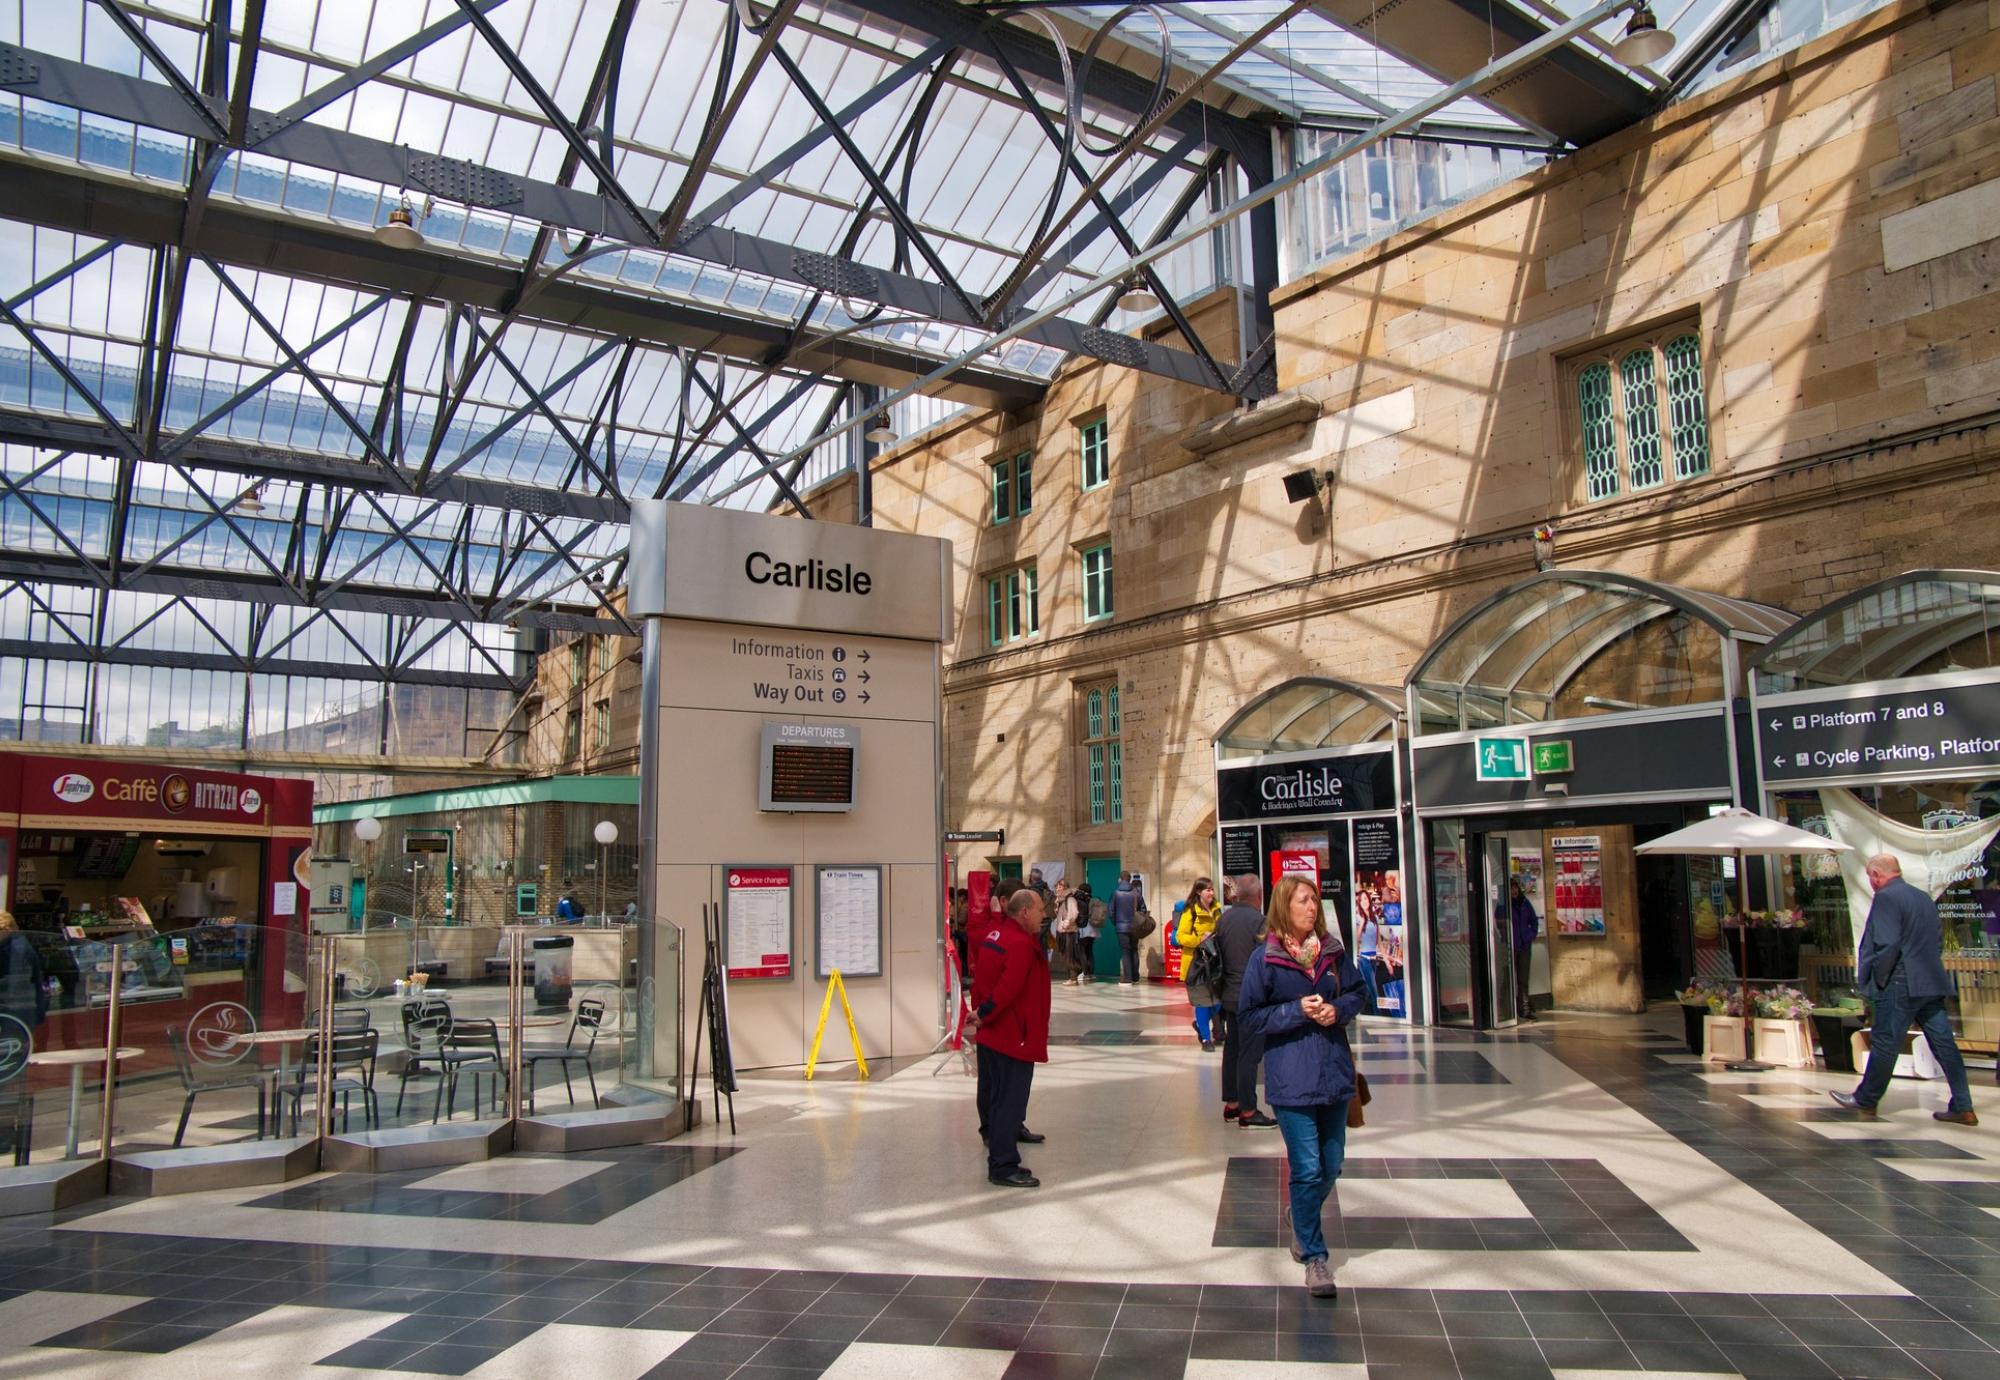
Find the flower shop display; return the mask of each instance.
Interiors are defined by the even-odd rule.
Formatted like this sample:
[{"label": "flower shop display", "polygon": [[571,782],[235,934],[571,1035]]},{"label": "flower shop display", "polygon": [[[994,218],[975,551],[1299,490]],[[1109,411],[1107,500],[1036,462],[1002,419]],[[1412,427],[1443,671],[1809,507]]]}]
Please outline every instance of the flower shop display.
[{"label": "flower shop display", "polygon": [[1853,1055],[1853,1037],[1867,1022],[1867,1013],[1864,1004],[1857,997],[1843,996],[1833,1003],[1813,1007],[1809,1017],[1827,1071],[1853,1073],[1858,1071]]},{"label": "flower shop display", "polygon": [[1704,1021],[1704,1061],[1708,1063],[1729,1063],[1743,1061],[1747,1058],[1745,1022],[1740,1015],[1709,1014]]},{"label": "flower shop display", "polygon": [[1703,1023],[1711,1011],[1711,1002],[1719,998],[1724,990],[1718,980],[1696,976],[1687,988],[1677,993],[1684,1017],[1684,1036],[1690,1053],[1700,1055],[1704,1049]]},{"label": "flower shop display", "polygon": [[1741,954],[1746,976],[1751,980],[1796,979],[1801,973],[1800,954],[1808,920],[1803,910],[1752,911],[1729,916],[1724,923],[1727,928],[1739,931],[1731,947]]},{"label": "flower shop display", "polygon": [[1807,1019],[1812,1009],[1812,1002],[1805,992],[1793,986],[1781,985],[1757,991],[1753,997],[1754,1019],[1753,1036],[1761,1058],[1785,1067],[1810,1069],[1815,1066],[1810,1029]]}]

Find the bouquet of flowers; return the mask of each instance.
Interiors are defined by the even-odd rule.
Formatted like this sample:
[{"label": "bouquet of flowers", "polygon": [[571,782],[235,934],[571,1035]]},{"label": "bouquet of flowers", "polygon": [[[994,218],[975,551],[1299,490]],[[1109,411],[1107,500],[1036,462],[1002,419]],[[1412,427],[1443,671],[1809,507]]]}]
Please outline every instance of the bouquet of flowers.
[{"label": "bouquet of flowers", "polygon": [[1730,986],[1712,991],[1707,1004],[1711,1015],[1739,1017],[1743,1015],[1742,990],[1740,986]]},{"label": "bouquet of flowers", "polygon": [[1724,985],[1714,979],[1696,976],[1687,987],[1677,993],[1677,1000],[1684,1005],[1708,1006],[1714,997],[1724,990]]},{"label": "bouquet of flowers", "polygon": [[1747,924],[1751,928],[1802,929],[1807,926],[1807,918],[1803,909],[1792,910],[1752,911],[1728,916],[1723,923],[1730,928],[1740,928]]},{"label": "bouquet of flowers", "polygon": [[1756,1014],[1761,1018],[1790,1020],[1803,1019],[1810,1015],[1813,1008],[1811,999],[1800,989],[1790,986],[1778,986],[1761,991],[1755,997]]}]

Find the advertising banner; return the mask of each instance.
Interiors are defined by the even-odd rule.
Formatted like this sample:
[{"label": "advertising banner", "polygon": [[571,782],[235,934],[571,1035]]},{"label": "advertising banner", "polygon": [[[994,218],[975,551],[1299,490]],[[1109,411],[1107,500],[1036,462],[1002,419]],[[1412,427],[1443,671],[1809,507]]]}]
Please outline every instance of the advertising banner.
[{"label": "advertising banner", "polygon": [[1249,766],[1225,768],[1217,772],[1218,818],[1224,821],[1276,820],[1394,809],[1396,801],[1392,752],[1386,748],[1303,761],[1263,762]]},{"label": "advertising banner", "polygon": [[1357,959],[1374,992],[1378,1014],[1406,1017],[1406,937],[1398,826],[1394,820],[1359,820],[1353,824],[1354,921]]}]

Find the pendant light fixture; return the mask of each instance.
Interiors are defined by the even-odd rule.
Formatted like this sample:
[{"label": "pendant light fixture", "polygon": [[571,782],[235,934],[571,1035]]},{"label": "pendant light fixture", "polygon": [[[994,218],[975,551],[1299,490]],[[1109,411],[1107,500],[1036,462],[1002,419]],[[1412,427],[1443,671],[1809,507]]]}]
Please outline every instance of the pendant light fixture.
[{"label": "pendant light fixture", "polygon": [[889,423],[887,412],[879,412],[874,415],[870,425],[864,433],[864,439],[869,442],[881,446],[893,445],[900,439],[898,434]]},{"label": "pendant light fixture", "polygon": [[374,230],[374,239],[385,246],[404,251],[420,248],[425,242],[422,233],[417,229],[415,213],[406,192],[400,195],[398,205],[392,209],[386,222]]},{"label": "pendant light fixture", "polygon": [[1134,273],[1128,280],[1116,303],[1120,310],[1133,313],[1149,312],[1159,309],[1160,301],[1147,287],[1143,274]]},{"label": "pendant light fixture", "polygon": [[1643,3],[1634,11],[1623,36],[1613,45],[1613,53],[1621,63],[1633,68],[1651,66],[1672,51],[1676,42],[1672,33],[1661,29],[1650,5]]}]

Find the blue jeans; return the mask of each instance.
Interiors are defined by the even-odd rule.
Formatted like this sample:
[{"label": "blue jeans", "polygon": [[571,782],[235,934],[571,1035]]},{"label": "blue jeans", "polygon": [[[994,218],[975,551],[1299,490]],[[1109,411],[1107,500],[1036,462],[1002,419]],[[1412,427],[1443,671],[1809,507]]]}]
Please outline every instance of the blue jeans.
[{"label": "blue jeans", "polygon": [[1921,1030],[1933,1054],[1945,1074],[1950,1090],[1949,1110],[1962,1113],[1973,1109],[1966,1069],[1941,998],[1911,999],[1905,977],[1899,968],[1876,1001],[1870,1053],[1860,1085],[1853,1096],[1862,1107],[1876,1107],[1888,1088],[1904,1038],[1913,1024]]},{"label": "blue jeans", "polygon": [[1211,1042],[1214,1038],[1211,1024],[1214,1018],[1222,1009],[1219,1005],[1195,1005],[1193,1009],[1193,1021],[1200,1039],[1205,1042]]},{"label": "blue jeans", "polygon": [[1344,1162],[1347,1106],[1346,1100],[1327,1106],[1273,1107],[1287,1151],[1290,1176],[1290,1202],[1293,1230],[1301,1256],[1307,1260],[1324,1259],[1328,1254],[1321,1223],[1322,1206],[1332,1192]]},{"label": "blue jeans", "polygon": [[1137,983],[1139,975],[1139,968],[1137,952],[1139,942],[1136,936],[1129,931],[1118,931],[1118,938],[1121,946],[1122,966],[1122,981],[1126,983]]}]

